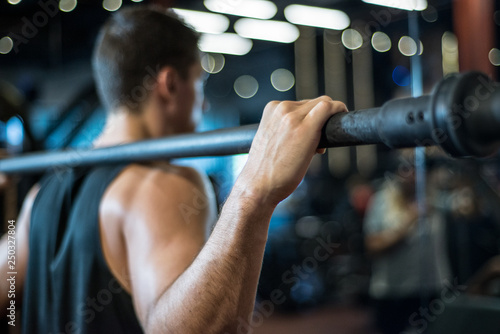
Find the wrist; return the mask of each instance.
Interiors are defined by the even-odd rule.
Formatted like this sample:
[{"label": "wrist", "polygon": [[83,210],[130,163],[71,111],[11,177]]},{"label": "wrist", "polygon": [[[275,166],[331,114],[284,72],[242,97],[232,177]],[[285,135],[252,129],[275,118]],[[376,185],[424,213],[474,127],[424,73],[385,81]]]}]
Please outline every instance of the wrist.
[{"label": "wrist", "polygon": [[262,166],[251,164],[248,161],[237,179],[233,188],[237,193],[260,207],[272,208],[273,211],[281,201],[289,195],[285,186],[281,187],[278,186],[279,182],[273,181],[272,176],[273,172],[268,170]]},{"label": "wrist", "polygon": [[247,208],[248,211],[253,211],[265,213],[267,212],[272,213],[276,207],[279,202],[272,199],[271,193],[264,187],[254,182],[247,182],[241,177],[236,180],[236,181],[231,192],[230,197],[231,199],[236,200],[241,203],[243,207]]},{"label": "wrist", "polygon": [[260,245],[264,246],[267,241],[267,237],[270,220],[275,208],[261,193],[254,192],[253,188],[245,187],[245,183],[237,181],[222,208],[220,216],[211,236],[211,241],[219,241],[225,244],[232,244],[229,248],[233,251],[236,249],[248,247],[247,243],[250,239],[253,246]]}]

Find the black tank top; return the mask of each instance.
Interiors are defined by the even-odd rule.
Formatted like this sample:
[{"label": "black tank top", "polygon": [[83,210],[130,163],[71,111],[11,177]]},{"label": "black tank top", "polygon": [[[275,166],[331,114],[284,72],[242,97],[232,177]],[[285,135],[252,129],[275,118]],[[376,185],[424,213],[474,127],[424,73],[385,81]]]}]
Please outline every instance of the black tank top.
[{"label": "black tank top", "polygon": [[104,258],[101,247],[98,216],[100,202],[106,188],[125,166],[110,166],[91,169],[68,169],[53,174],[42,181],[39,193],[33,205],[30,225],[28,269],[24,292],[23,307],[23,333],[57,334],[142,333],[142,329],[134,311],[131,297],[121,286],[110,271]]}]

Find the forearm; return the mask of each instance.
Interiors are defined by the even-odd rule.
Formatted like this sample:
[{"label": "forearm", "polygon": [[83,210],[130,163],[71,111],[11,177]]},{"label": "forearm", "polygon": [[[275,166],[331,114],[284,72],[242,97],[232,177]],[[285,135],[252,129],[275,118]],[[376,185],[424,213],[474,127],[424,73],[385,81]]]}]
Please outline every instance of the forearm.
[{"label": "forearm", "polygon": [[160,297],[149,312],[146,329],[148,333],[216,333],[235,332],[240,317],[246,321],[252,312],[263,258],[269,223],[274,207],[250,196],[243,187],[235,186],[222,211],[218,222],[208,241],[191,265]]}]

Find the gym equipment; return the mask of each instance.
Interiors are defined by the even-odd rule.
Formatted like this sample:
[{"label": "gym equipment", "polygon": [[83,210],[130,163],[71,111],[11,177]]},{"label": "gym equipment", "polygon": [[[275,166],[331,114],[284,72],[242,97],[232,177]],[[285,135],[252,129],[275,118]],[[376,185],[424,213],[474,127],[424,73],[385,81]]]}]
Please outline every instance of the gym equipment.
[{"label": "gym equipment", "polygon": [[[500,148],[500,86],[480,72],[467,72],[446,77],[438,84],[430,95],[413,98],[394,99],[387,102],[381,107],[336,114],[329,119],[323,129],[319,147],[333,147],[372,144],[384,144],[391,149],[409,147],[439,145],[453,157],[483,157],[495,154]],[[53,168],[96,165],[187,157],[216,156],[238,154],[248,152],[259,124],[253,124],[239,127],[200,133],[186,134],[104,148],[85,150],[55,151],[29,154],[0,161],[0,173],[34,173]]]}]

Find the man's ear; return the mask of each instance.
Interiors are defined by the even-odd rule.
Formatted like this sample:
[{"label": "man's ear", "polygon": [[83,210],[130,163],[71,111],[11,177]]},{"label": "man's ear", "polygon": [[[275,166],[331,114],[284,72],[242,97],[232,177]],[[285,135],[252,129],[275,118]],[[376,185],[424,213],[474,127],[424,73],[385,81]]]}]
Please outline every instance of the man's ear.
[{"label": "man's ear", "polygon": [[158,72],[157,79],[158,86],[157,87],[159,95],[163,98],[167,100],[172,98],[172,96],[176,93],[177,89],[178,79],[179,81],[179,75],[178,71],[174,68],[170,66],[165,66]]}]

